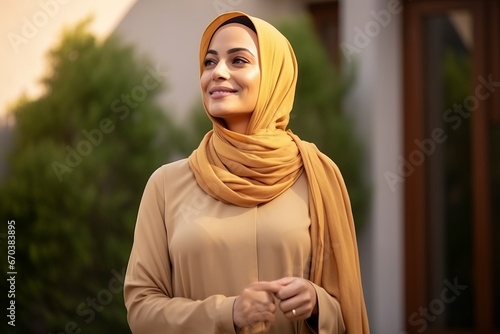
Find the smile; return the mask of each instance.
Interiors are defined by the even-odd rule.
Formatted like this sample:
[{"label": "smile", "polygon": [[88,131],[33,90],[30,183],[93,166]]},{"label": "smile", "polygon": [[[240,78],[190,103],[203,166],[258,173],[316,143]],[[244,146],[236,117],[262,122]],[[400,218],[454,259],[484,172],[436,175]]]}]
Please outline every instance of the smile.
[{"label": "smile", "polygon": [[231,95],[233,95],[238,92],[237,91],[226,87],[215,87],[211,89],[210,89],[209,93],[212,98],[220,98],[225,97]]}]

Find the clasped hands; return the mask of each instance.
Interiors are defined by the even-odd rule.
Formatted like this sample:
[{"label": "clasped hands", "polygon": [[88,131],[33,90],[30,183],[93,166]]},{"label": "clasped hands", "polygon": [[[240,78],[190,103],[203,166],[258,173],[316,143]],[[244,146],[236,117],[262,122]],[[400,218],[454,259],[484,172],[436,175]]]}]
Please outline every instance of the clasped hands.
[{"label": "clasped hands", "polygon": [[246,328],[246,332],[254,333],[264,331],[268,329],[275,319],[275,312],[278,306],[286,317],[291,320],[304,320],[309,318],[312,314],[317,313],[317,298],[315,290],[311,283],[305,279],[297,277],[286,277],[273,281],[262,281],[253,283],[246,287],[236,299],[233,308],[233,319],[235,326],[238,330]]}]

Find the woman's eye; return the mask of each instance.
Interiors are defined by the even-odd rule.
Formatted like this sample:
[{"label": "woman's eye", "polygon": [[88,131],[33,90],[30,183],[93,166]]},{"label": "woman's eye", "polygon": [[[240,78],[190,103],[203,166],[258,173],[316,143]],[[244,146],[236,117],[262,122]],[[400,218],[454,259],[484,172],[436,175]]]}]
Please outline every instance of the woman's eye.
[{"label": "woman's eye", "polygon": [[215,61],[214,61],[210,59],[206,59],[204,62],[205,67],[206,66],[210,66],[215,64]]},{"label": "woman's eye", "polygon": [[248,60],[244,59],[246,58],[236,57],[233,61],[233,63],[240,64],[244,64],[248,63]]}]

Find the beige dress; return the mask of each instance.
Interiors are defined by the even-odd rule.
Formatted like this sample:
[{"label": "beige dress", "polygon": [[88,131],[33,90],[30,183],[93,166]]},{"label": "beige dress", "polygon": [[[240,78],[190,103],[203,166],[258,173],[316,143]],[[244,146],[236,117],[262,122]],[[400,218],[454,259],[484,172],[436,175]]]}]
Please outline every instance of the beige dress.
[{"label": "beige dress", "polygon": [[[129,324],[134,334],[150,334],[171,333],[190,334],[235,333],[232,314],[234,300],[239,293],[252,282],[273,280],[288,276],[308,277],[311,242],[309,233],[308,194],[306,178],[304,174],[290,189],[271,202],[251,208],[245,208],[223,203],[207,195],[198,185],[188,165],[188,161],[184,159],[161,167],[151,177],[146,186],[139,210],[132,249],[126,275],[124,292]],[[314,285],[318,297],[320,334],[345,332],[339,303],[320,286]],[[304,322],[287,320],[278,306],[276,313],[276,321],[267,333],[277,334],[314,333]]]}]

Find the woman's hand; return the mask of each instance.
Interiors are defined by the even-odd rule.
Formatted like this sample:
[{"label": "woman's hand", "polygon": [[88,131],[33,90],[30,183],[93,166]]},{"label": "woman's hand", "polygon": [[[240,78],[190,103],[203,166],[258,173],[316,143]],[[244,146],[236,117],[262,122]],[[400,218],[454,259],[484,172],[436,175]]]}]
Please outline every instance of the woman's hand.
[{"label": "woman's hand", "polygon": [[283,287],[274,294],[280,301],[279,306],[285,316],[291,320],[304,320],[309,318],[314,314],[318,314],[317,303],[317,297],[316,292],[312,284],[308,280],[297,277],[285,277],[270,283],[277,283]]},{"label": "woman's hand", "polygon": [[261,282],[253,283],[246,287],[236,299],[233,308],[233,320],[237,330],[246,327],[264,327],[268,329],[270,325],[275,319],[275,314],[276,308],[274,296],[283,286],[276,282],[266,282]]}]

